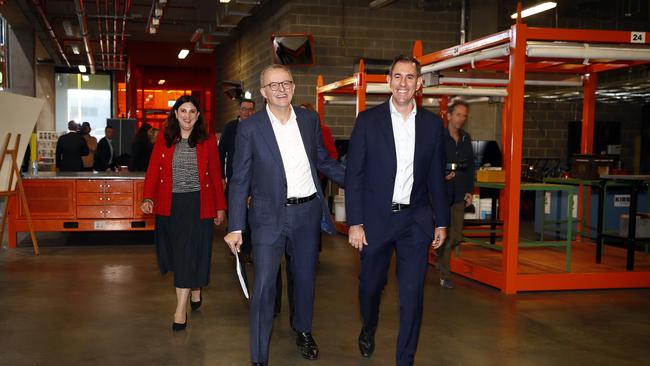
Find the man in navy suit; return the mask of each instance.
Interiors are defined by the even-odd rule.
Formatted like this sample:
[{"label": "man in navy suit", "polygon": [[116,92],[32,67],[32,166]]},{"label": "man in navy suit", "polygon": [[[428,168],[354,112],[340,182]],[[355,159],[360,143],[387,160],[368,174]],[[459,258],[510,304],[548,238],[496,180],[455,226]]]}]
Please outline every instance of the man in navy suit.
[{"label": "man in navy suit", "polygon": [[229,233],[224,238],[233,252],[238,251],[242,241],[241,233],[246,227],[247,196],[251,196],[248,218],[251,229],[255,275],[250,307],[251,359],[254,365],[267,365],[276,293],[276,279],[282,255],[286,252],[291,258],[290,263],[294,290],[293,295],[294,308],[293,326],[297,334],[296,342],[303,357],[312,360],[318,358],[318,348],[311,333],[316,266],[318,261],[318,245],[321,228],[330,234],[336,231],[319,183],[318,170],[337,183],[343,183],[344,172],[337,162],[329,157],[324,146],[317,114],[305,109],[292,107],[291,102],[295,88],[290,70],[283,65],[270,65],[260,74],[261,92],[267,103],[266,107],[239,124],[235,145],[236,149],[229,195]]},{"label": "man in navy suit", "polygon": [[399,289],[400,325],[396,351],[396,365],[413,365],[423,311],[423,296],[429,246],[437,248],[444,242],[449,221],[449,211],[444,180],[445,153],[442,137],[443,126],[441,118],[415,104],[414,94],[422,85],[419,62],[414,58],[400,55],[393,62],[387,79],[392,95],[388,101],[358,115],[349,143],[345,178],[346,212],[350,244],[360,251],[361,262],[359,290],[360,310],[363,324],[358,340],[359,349],[363,356],[370,357],[375,348],[374,337],[377,326],[381,294],[387,280],[387,272],[393,252],[395,250]]}]

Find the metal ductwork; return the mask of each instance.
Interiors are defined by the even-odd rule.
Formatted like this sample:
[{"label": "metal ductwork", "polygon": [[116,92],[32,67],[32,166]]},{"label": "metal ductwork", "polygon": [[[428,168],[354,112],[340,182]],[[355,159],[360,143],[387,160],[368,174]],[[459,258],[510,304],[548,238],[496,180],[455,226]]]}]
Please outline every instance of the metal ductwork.
[{"label": "metal ductwork", "polygon": [[84,7],[83,0],[75,0],[75,6],[78,19],[80,27],[80,31],[83,41],[88,60],[89,68],[91,74],[95,74],[95,64],[94,57],[92,53],[92,49],[89,38],[88,32],[87,19]]},{"label": "metal ductwork", "polygon": [[69,68],[71,65],[62,47],[61,43],[55,33],[52,26],[47,17],[43,8],[43,6],[40,0],[33,0],[33,4],[35,7],[40,17],[43,22],[47,32],[50,36],[55,46],[57,51],[61,57],[61,58]]}]

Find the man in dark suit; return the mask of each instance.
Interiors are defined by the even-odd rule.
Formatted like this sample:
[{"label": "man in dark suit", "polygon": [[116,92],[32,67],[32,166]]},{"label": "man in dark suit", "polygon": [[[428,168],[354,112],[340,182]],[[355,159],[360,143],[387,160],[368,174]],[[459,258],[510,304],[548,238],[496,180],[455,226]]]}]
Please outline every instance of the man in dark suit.
[{"label": "man in dark suit", "polygon": [[98,171],[104,171],[108,169],[112,169],[115,165],[113,160],[114,156],[114,152],[112,143],[113,137],[113,128],[110,126],[105,126],[105,136],[99,141],[95,155],[94,162],[94,169]]},{"label": "man in dark suit", "polygon": [[375,348],[374,337],[377,326],[381,294],[387,281],[387,272],[394,250],[396,254],[397,275],[399,287],[400,325],[396,351],[396,365],[413,365],[423,310],[423,296],[429,246],[437,248],[444,242],[449,221],[449,215],[444,178],[445,153],[442,137],[443,125],[441,119],[415,104],[414,94],[422,85],[419,62],[414,57],[400,56],[393,61],[387,80],[393,96],[386,102],[359,114],[352,133],[348,149],[345,184],[346,210],[350,244],[360,251],[361,261],[359,292],[360,309],[363,325],[358,340],[359,350],[363,356],[370,357]]},{"label": "man in dark suit", "polygon": [[89,150],[83,136],[78,132],[79,128],[78,124],[74,121],[69,121],[68,126],[69,132],[58,138],[55,154],[56,165],[59,171],[83,171],[83,165],[82,156],[85,156],[89,154]]},{"label": "man in dark suit", "polygon": [[229,233],[224,237],[233,252],[238,251],[242,241],[241,231],[246,227],[247,197],[252,196],[248,218],[251,227],[255,276],[250,307],[251,358],[254,365],[264,365],[268,363],[269,346],[272,327],[277,275],[282,255],[286,252],[291,258],[290,263],[294,288],[293,297],[295,309],[293,325],[297,335],[296,343],[303,357],[312,360],[318,358],[318,347],[311,333],[316,269],[318,258],[318,242],[321,228],[329,233],[334,233],[335,229],[319,183],[318,170],[336,182],[342,184],[344,172],[337,162],[329,157],[324,147],[317,114],[304,109],[292,107],[291,102],[295,89],[291,72],[283,65],[271,65],[263,70],[260,76],[261,93],[268,103],[265,108],[239,124],[236,140],[236,150],[229,190]]},{"label": "man in dark suit", "polygon": [[[228,197],[229,189],[229,183],[232,176],[233,168],[233,163],[235,152],[235,140],[239,123],[255,113],[255,104],[253,100],[249,99],[241,99],[238,118],[226,123],[224,130],[219,140],[218,146],[221,165],[222,178],[226,197]],[[246,261],[250,261],[250,254],[251,250],[250,237],[245,231],[243,237],[243,243],[241,249],[241,253],[244,257]]]}]

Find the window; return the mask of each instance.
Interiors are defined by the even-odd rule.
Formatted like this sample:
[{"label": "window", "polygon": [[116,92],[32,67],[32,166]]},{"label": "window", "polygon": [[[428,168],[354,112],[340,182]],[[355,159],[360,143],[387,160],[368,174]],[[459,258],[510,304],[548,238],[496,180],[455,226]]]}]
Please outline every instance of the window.
[{"label": "window", "polygon": [[80,124],[86,121],[90,123],[91,127],[91,135],[99,139],[104,136],[104,129],[106,125],[107,119],[112,118],[111,97],[111,84],[110,75],[105,74],[83,75],[88,77],[88,81],[82,80],[82,74],[76,73],[57,73],[55,77],[56,81],[56,130],[60,132],[67,131],[67,125],[68,121],[73,120]]},{"label": "window", "polygon": [[4,18],[0,14],[0,90],[4,90],[8,87],[7,72],[7,49],[6,45],[7,33],[7,24]]}]

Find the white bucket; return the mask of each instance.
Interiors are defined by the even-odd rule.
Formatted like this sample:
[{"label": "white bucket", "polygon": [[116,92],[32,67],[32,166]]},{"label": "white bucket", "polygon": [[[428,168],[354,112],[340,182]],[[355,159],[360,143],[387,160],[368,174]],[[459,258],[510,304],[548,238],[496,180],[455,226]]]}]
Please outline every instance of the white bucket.
[{"label": "white bucket", "polygon": [[338,195],[334,197],[334,203],[335,221],[340,222],[345,222],[346,220],[345,207],[345,197],[340,195]]}]

